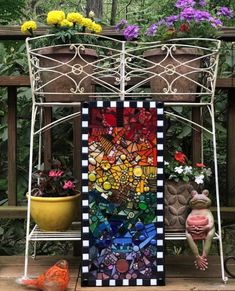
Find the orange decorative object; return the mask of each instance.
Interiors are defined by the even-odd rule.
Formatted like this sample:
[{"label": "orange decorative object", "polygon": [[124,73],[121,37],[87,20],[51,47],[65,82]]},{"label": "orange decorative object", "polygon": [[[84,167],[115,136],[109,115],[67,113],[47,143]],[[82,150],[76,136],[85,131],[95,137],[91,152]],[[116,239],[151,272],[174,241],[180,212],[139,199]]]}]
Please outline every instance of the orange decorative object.
[{"label": "orange decorative object", "polygon": [[68,264],[66,260],[60,260],[54,265],[36,279],[23,279],[18,282],[22,285],[23,285],[37,288],[41,290],[48,291],[64,291],[68,287],[69,279],[70,279],[69,275]]}]

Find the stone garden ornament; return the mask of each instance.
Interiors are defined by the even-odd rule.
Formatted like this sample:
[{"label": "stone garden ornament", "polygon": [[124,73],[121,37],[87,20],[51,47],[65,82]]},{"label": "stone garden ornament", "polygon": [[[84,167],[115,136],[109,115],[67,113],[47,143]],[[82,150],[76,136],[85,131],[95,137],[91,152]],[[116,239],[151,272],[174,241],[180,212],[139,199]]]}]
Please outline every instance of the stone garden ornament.
[{"label": "stone garden ornament", "polygon": [[[209,208],[211,204],[211,200],[208,196],[210,191],[204,189],[201,194],[194,190],[192,192],[192,197],[189,203],[191,208],[192,208],[191,212],[188,216],[186,222],[186,234],[187,240],[192,251],[196,259],[194,263],[195,263],[196,268],[204,271],[208,268],[208,264],[207,257],[210,250],[211,245],[213,237],[215,233],[214,220],[212,213]],[[198,241],[203,241],[202,254],[199,253],[199,249],[197,245]]]}]

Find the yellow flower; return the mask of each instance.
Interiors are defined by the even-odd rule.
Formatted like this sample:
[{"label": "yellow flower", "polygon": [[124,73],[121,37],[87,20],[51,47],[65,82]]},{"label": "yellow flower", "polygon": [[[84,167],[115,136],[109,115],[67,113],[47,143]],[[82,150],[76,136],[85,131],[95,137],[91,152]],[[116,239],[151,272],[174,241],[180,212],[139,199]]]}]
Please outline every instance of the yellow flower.
[{"label": "yellow flower", "polygon": [[55,11],[50,11],[47,16],[47,24],[50,25],[56,25],[61,23],[65,18],[65,13],[63,11],[57,10],[53,10]]},{"label": "yellow flower", "polygon": [[92,27],[93,23],[93,21],[91,19],[87,18],[84,17],[82,20],[81,25],[88,28],[90,30],[89,26],[90,27]]},{"label": "yellow flower", "polygon": [[60,26],[65,27],[72,27],[73,25],[74,24],[66,19],[65,19],[61,21]]},{"label": "yellow flower", "polygon": [[94,22],[92,27],[92,31],[93,31],[98,34],[102,32],[102,28],[101,25]]},{"label": "yellow flower", "polygon": [[67,20],[73,23],[77,23],[79,24],[81,23],[83,18],[84,18],[80,13],[72,12],[70,13],[68,13],[67,18]]},{"label": "yellow flower", "polygon": [[37,28],[37,26],[36,22],[31,20],[32,21],[27,21],[22,24],[21,27],[21,32],[24,34],[30,34],[32,35],[34,30],[38,29]]}]

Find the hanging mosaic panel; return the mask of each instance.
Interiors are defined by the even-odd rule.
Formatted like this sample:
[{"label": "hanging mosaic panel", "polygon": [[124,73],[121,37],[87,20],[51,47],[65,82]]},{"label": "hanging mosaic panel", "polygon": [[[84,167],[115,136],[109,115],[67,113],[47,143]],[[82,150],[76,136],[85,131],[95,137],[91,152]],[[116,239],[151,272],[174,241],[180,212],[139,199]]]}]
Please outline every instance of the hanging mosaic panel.
[{"label": "hanging mosaic panel", "polygon": [[82,247],[82,286],[109,286],[164,285],[165,274],[164,269],[164,247],[163,164],[163,104],[152,101],[122,101],[98,101],[84,104],[82,110]]}]

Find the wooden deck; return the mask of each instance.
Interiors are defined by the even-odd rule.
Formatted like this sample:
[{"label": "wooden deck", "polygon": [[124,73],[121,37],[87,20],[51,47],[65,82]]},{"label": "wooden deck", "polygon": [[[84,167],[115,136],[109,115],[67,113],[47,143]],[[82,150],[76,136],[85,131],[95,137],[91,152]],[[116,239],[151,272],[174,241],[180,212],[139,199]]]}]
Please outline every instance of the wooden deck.
[{"label": "wooden deck", "polygon": [[[229,279],[226,285],[221,281],[219,257],[209,257],[209,268],[206,272],[202,272],[195,269],[192,263],[192,257],[174,256],[166,257],[166,286],[158,287],[124,287],[126,291],[135,291],[139,290],[144,291],[158,290],[169,291],[213,291],[217,290],[230,291],[235,291],[235,279]],[[15,280],[23,275],[23,271],[24,257],[16,256],[10,257],[0,257],[0,291],[33,290],[28,288],[17,285]],[[110,291],[121,290],[117,287],[105,287],[101,288],[97,287],[81,287],[78,275],[79,257],[66,257],[69,263],[71,279],[68,291],[76,291],[81,290],[88,291],[103,290]],[[30,258],[30,275],[36,276],[45,271],[50,266],[54,264],[60,258],[52,256],[39,257],[34,261]],[[235,268],[235,262],[233,266]]]}]

